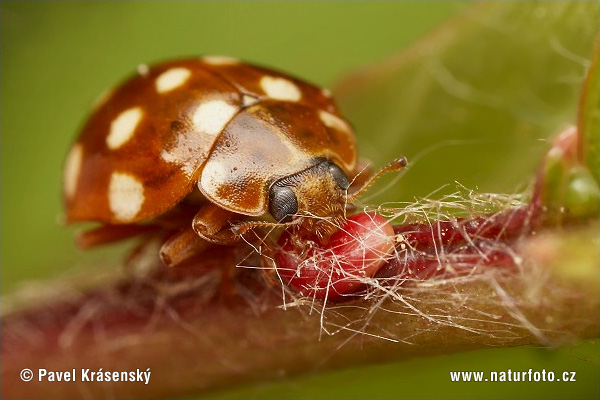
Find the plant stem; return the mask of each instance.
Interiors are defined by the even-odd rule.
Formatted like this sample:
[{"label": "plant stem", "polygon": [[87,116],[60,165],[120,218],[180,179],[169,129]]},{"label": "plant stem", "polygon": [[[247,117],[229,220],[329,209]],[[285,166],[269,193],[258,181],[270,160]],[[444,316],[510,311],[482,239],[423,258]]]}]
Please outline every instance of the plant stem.
[{"label": "plant stem", "polygon": [[[299,373],[308,370],[423,355],[446,353],[491,346],[512,346],[536,343],[555,344],[598,335],[598,281],[597,225],[568,231],[540,233],[510,242],[523,260],[517,271],[481,264],[473,274],[415,281],[410,285],[386,285],[375,279],[364,297],[339,304],[314,303],[307,299],[294,299],[293,295],[264,278],[270,276],[254,269],[237,268],[234,281],[220,279],[236,265],[260,266],[257,256],[248,257],[244,247],[223,248],[208,255],[194,267],[160,270],[148,275],[115,278],[92,290],[69,296],[59,294],[45,300],[36,292],[30,305],[5,312],[2,322],[2,396],[38,398],[101,397],[155,397],[179,395],[255,380]],[[125,382],[21,382],[19,372],[24,368],[44,368],[55,371],[87,369],[109,371],[152,370],[149,384]],[[71,292],[80,282],[66,284]]]}]

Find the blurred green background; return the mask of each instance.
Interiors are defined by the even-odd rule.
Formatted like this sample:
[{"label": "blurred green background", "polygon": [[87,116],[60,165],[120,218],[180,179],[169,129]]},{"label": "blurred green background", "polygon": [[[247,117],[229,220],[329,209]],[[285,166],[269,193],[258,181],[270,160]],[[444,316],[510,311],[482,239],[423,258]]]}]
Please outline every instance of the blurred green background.
[{"label": "blurred green background", "polygon": [[[61,205],[60,194],[62,161],[95,98],[103,91],[134,71],[137,65],[175,57],[205,54],[226,54],[287,71],[321,85],[330,86],[349,71],[375,63],[408,46],[440,23],[465,7],[465,3],[451,2],[143,2],[30,2],[2,1],[0,20],[0,96],[1,266],[1,289],[3,294],[12,291],[22,282],[56,276],[68,270],[83,270],[121,258],[122,246],[82,253],[74,248],[71,235],[79,228],[60,227]],[[362,367],[214,394],[223,397],[309,398],[456,398],[479,397],[486,398],[597,397],[599,384],[597,342],[586,343],[556,351],[532,348],[489,350],[435,358],[426,358],[373,367]],[[508,368],[521,369],[573,370],[578,372],[577,383],[450,384],[448,375],[449,370],[495,370]],[[365,124],[368,119],[357,115],[358,136],[367,156],[380,165],[393,155],[405,151],[405,147],[386,146],[386,136],[374,136]],[[425,180],[433,173],[426,169],[406,179]],[[435,122],[434,115],[425,109],[423,117]],[[437,174],[436,178],[448,183],[447,176]],[[349,101],[345,109],[352,110],[356,102]],[[386,109],[375,102],[373,108]],[[440,183],[432,179],[434,189]],[[452,168],[444,170],[452,176]]]},{"label": "blurred green background", "polygon": [[347,71],[377,61],[417,39],[461,5],[452,2],[435,4],[398,3],[238,2],[15,2],[2,2],[1,36],[2,134],[1,140],[2,224],[2,291],[8,290],[20,281],[57,275],[63,270],[95,260],[110,258],[112,251],[79,252],[74,249],[71,238],[74,231],[57,225],[62,209],[60,194],[62,162],[93,102],[102,92],[133,72],[139,64],[177,57],[205,54],[226,54],[281,69],[321,85],[329,85]]}]

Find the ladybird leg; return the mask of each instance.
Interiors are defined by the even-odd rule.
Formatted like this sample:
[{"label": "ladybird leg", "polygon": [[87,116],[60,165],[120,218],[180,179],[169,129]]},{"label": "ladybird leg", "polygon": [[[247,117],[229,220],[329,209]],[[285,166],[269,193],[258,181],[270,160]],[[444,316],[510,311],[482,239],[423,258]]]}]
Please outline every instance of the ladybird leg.
[{"label": "ladybird leg", "polygon": [[154,225],[139,225],[131,224],[129,225],[105,225],[98,228],[87,230],[77,235],[75,240],[78,247],[82,249],[88,249],[93,247],[123,240],[137,236],[141,234],[159,230],[160,228]]},{"label": "ladybird leg", "polygon": [[160,256],[164,264],[170,267],[178,266],[216,244],[223,245],[233,244],[239,241],[239,236],[233,233],[228,227],[228,223],[235,214],[229,211],[223,209],[211,203],[202,206],[193,219],[192,226],[173,235],[162,245],[160,252]]},{"label": "ladybird leg", "polygon": [[213,243],[225,245],[229,244],[233,244],[239,241],[239,236],[229,228],[229,223],[235,214],[211,203],[202,206],[194,218],[192,223],[192,227],[198,236],[207,241]]},{"label": "ladybird leg", "polygon": [[238,236],[242,236],[252,230],[256,228],[268,228],[266,229],[284,228],[299,225],[301,222],[300,218],[292,221],[284,223],[271,222],[259,221],[247,221],[236,224],[232,226],[232,232]]},{"label": "ladybird leg", "polygon": [[130,252],[127,256],[124,263],[125,271],[131,276],[138,278],[143,278],[151,276],[163,267],[159,254],[159,250],[164,242],[165,239],[164,232],[143,238]]},{"label": "ladybird leg", "polygon": [[[191,227],[174,234],[163,244],[159,252],[162,262],[168,267],[181,267],[194,265],[187,262],[216,245],[198,236],[192,227]],[[237,273],[235,258],[232,251],[221,251],[219,258],[222,266],[220,288],[219,293],[222,300],[227,301],[234,299],[237,294],[235,283],[235,277]]]},{"label": "ladybird leg", "polygon": [[175,267],[180,265],[191,258],[201,253],[213,245],[205,240],[199,237],[194,230],[190,227],[176,233],[167,239],[163,244],[159,252],[162,262],[168,267]]}]

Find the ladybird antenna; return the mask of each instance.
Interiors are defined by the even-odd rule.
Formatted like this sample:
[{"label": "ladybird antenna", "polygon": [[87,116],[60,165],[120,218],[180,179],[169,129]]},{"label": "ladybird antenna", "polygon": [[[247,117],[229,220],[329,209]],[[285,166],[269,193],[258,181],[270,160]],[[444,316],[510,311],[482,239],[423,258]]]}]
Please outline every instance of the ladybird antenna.
[{"label": "ladybird antenna", "polygon": [[358,190],[353,193],[349,193],[347,197],[347,202],[351,203],[355,200],[367,190],[378,179],[383,175],[387,173],[392,172],[399,171],[406,167],[407,163],[407,158],[403,156],[394,160],[383,167],[366,181]]}]

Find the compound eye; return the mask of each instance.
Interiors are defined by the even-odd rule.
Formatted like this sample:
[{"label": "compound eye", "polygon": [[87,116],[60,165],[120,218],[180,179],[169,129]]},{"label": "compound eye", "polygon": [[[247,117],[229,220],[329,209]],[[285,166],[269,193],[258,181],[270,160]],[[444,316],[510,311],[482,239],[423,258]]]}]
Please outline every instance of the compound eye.
[{"label": "compound eye", "polygon": [[345,173],[336,165],[332,163],[329,166],[329,171],[337,185],[343,190],[347,190],[349,188],[350,184],[349,180]]},{"label": "compound eye", "polygon": [[298,210],[298,202],[293,190],[288,187],[283,186],[283,187],[274,185],[271,189],[269,199],[269,210],[272,216],[279,222],[290,222]]}]

